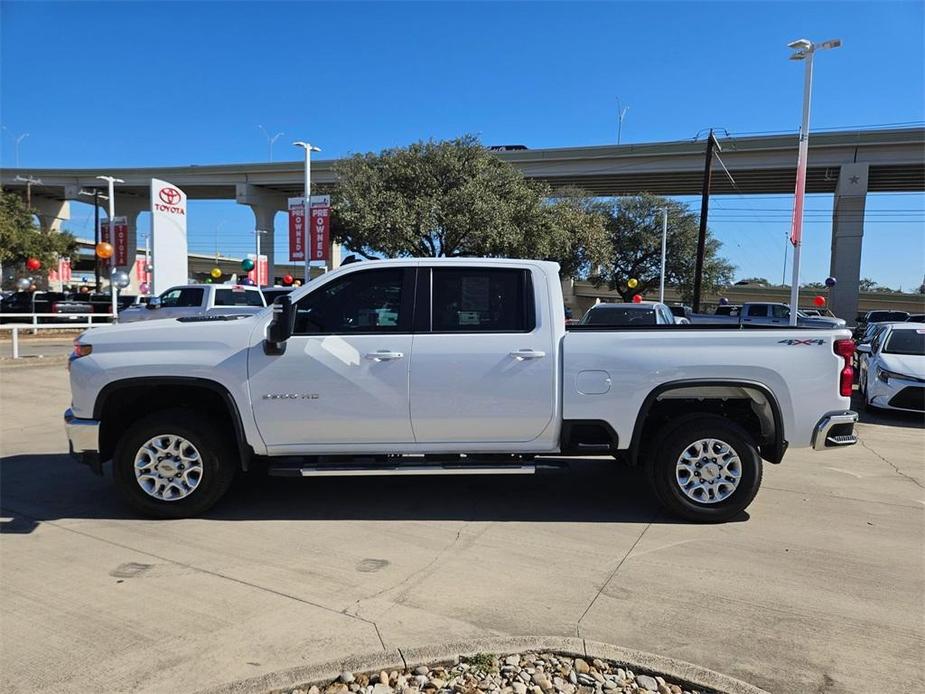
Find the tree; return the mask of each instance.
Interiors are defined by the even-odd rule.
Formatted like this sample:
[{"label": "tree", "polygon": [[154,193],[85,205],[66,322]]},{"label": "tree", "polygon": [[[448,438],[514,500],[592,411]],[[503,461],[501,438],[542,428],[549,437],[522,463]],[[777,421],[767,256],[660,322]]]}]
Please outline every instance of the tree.
[{"label": "tree", "polygon": [[30,258],[37,258],[42,264],[43,272],[51,267],[55,267],[58,259],[75,254],[77,249],[77,243],[73,236],[66,232],[42,232],[34,222],[32,212],[26,205],[21,196],[12,192],[0,191],[0,265],[22,265],[21,272],[25,273],[25,261]]},{"label": "tree", "polygon": [[[605,217],[605,225],[608,235],[608,259],[593,279],[598,284],[605,283],[620,294],[624,301],[630,301],[635,294],[646,295],[659,287],[661,261],[662,209],[668,207],[668,220],[666,284],[676,286],[685,301],[692,299],[699,227],[698,218],[685,204],[659,196],[643,194],[607,203],[599,203],[597,208]],[[702,288],[706,294],[732,282],[735,267],[719,255],[721,243],[708,232],[706,247]],[[635,278],[639,284],[634,288],[628,288],[627,281]]]},{"label": "tree", "polygon": [[859,281],[859,291],[864,292],[868,292],[873,291],[877,284],[875,281],[869,278],[864,278]]},{"label": "tree", "polygon": [[515,168],[491,155],[472,135],[453,140],[419,142],[403,148],[388,149],[378,154],[355,155],[336,164],[337,182],[333,197],[332,236],[351,250],[367,257],[386,256],[511,256],[559,260],[565,275],[590,267],[593,256],[604,248],[603,220],[590,209],[585,197],[573,192],[550,201],[549,187],[526,180]]}]

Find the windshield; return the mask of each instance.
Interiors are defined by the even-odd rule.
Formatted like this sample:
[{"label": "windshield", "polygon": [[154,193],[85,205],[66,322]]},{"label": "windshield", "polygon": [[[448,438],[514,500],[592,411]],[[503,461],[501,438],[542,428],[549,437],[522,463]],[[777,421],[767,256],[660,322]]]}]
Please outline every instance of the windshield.
[{"label": "windshield", "polygon": [[884,353],[904,355],[925,356],[925,329],[905,329],[901,330],[894,330],[889,337],[883,349]]},{"label": "windshield", "polygon": [[581,325],[598,325],[617,326],[642,325],[656,325],[656,315],[654,309],[650,308],[608,307],[600,307],[589,310],[581,320]]}]

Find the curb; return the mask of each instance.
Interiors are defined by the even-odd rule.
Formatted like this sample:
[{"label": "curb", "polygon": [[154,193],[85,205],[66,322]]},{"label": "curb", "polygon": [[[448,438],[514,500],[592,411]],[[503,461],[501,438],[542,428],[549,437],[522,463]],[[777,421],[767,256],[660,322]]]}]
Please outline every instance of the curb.
[{"label": "curb", "polygon": [[571,637],[522,637],[491,637],[424,647],[396,648],[316,665],[300,666],[201,690],[196,694],[271,694],[306,684],[335,679],[344,670],[352,672],[370,672],[411,669],[420,665],[455,664],[461,656],[469,656],[479,653],[503,654],[542,651],[556,652],[575,657],[611,660],[636,672],[656,674],[688,687],[713,690],[721,694],[769,694],[768,692],[745,682],[687,662],[604,643]]}]

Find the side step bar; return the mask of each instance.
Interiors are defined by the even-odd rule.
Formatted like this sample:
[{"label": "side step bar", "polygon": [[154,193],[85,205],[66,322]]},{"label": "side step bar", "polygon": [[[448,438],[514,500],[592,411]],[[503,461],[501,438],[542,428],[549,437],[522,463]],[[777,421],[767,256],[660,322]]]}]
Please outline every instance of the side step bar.
[{"label": "side step bar", "polygon": [[489,465],[476,463],[462,464],[366,465],[362,464],[349,465],[313,465],[300,467],[292,466],[281,466],[268,468],[267,474],[280,477],[346,477],[369,476],[422,476],[451,475],[531,475],[543,470],[562,470],[566,465],[551,462],[543,463]]}]

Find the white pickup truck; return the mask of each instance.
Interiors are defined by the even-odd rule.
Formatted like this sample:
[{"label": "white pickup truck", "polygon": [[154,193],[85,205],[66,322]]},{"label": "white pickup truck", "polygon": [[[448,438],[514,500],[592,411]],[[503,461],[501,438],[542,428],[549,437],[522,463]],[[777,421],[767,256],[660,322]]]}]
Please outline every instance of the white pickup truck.
[{"label": "white pickup truck", "polygon": [[245,315],[260,312],[267,304],[261,290],[255,286],[231,284],[195,284],[171,287],[156,297],[152,297],[144,304],[138,303],[119,312],[118,322],[123,323],[152,320],[224,315]]},{"label": "white pickup truck", "polygon": [[82,334],[69,363],[73,405],[64,416],[72,453],[98,471],[111,459],[117,488],[135,508],[150,516],[175,518],[203,513],[224,495],[237,471],[261,468],[278,475],[524,474],[566,456],[609,456],[646,469],[659,500],[674,514],[696,521],[722,521],[741,513],[754,498],[762,478],[762,462],[779,463],[788,446],[827,449],[854,444],[855,413],[850,411],[852,341],[849,331],[680,325],[628,327],[566,326],[557,264],[536,260],[460,259],[399,259],[355,263],[317,278],[253,317],[169,320],[101,327]]}]

